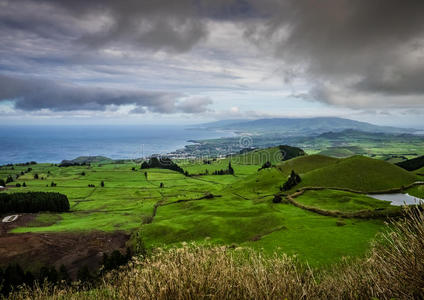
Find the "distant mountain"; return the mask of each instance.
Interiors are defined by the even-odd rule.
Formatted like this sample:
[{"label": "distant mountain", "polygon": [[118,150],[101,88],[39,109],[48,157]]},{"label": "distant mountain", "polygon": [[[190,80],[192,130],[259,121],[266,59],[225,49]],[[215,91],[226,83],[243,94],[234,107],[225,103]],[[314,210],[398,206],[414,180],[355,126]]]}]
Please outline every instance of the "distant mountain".
[{"label": "distant mountain", "polygon": [[367,132],[400,133],[411,133],[416,130],[376,125],[369,123],[334,117],[317,117],[315,118],[276,118],[252,120],[248,121],[249,120],[225,120],[211,123],[203,124],[204,128],[215,128],[233,130],[245,132],[262,134],[267,133],[278,133],[290,136],[309,135],[314,135],[329,132],[339,132],[349,129]]}]

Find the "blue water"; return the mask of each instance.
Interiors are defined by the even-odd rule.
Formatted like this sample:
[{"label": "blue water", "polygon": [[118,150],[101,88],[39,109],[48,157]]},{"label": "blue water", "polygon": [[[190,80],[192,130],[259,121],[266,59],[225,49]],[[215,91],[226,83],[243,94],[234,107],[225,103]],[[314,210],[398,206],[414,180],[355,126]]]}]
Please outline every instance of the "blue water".
[{"label": "blue water", "polygon": [[31,161],[57,163],[65,159],[73,159],[79,156],[87,156],[100,155],[115,159],[132,159],[157,154],[165,154],[184,147],[192,139],[205,139],[231,136],[233,133],[193,129],[182,126],[136,125],[138,126],[3,126],[0,130],[0,165],[10,163],[17,163]]}]

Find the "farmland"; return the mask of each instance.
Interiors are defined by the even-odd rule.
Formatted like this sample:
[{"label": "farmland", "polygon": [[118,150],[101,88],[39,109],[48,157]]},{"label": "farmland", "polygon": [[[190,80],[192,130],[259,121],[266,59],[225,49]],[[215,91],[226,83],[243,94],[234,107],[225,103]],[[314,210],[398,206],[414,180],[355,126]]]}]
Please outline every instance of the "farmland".
[{"label": "farmland", "polygon": [[[148,249],[167,248],[186,242],[195,242],[201,244],[232,245],[236,247],[248,247],[268,253],[281,252],[296,256],[313,266],[332,265],[343,257],[364,255],[370,242],[381,229],[385,221],[380,218],[359,219],[325,216],[297,207],[287,202],[273,204],[273,198],[292,170],[300,174],[302,181],[298,187],[309,187],[348,188],[366,192],[370,192],[402,187],[418,180],[420,176],[383,161],[357,156],[344,159],[338,159],[320,155],[302,156],[282,162],[273,161],[273,166],[259,170],[266,160],[277,157],[276,147],[249,153],[247,157],[192,161],[182,160],[176,162],[192,176],[170,170],[157,168],[140,169],[140,163],[129,161],[112,161],[96,162],[89,165],[62,167],[51,164],[34,164],[28,172],[28,166],[1,167],[0,173],[2,177],[24,173],[8,185],[7,193],[28,191],[57,192],[68,196],[71,211],[63,213],[43,212],[37,214],[27,222],[10,229],[9,234],[76,234],[85,235],[95,232],[113,233],[120,232],[132,237],[129,244],[140,238]],[[317,207],[324,210],[351,211],[383,209],[391,206],[386,202],[373,199],[364,195],[331,190],[309,191],[295,200],[305,205]],[[214,171],[226,169],[231,160],[235,175],[211,175]],[[417,196],[422,193],[422,186],[411,187],[411,192]],[[26,187],[16,187],[25,183]]]}]

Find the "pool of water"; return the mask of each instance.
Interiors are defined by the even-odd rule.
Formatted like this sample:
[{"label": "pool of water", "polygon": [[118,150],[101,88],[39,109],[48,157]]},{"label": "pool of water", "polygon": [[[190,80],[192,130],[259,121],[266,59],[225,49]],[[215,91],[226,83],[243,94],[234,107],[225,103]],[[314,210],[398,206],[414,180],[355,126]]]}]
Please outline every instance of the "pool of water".
[{"label": "pool of water", "polygon": [[392,194],[371,194],[367,196],[377,199],[391,202],[391,205],[398,206],[404,205],[405,204],[409,205],[420,204],[424,204],[424,200],[410,195],[406,193],[407,194],[399,193],[396,193]]}]

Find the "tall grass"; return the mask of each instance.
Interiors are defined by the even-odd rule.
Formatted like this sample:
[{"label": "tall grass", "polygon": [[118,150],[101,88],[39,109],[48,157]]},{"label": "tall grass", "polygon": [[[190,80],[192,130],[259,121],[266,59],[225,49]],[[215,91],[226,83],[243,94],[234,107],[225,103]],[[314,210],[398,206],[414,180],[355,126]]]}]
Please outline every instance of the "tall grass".
[{"label": "tall grass", "polygon": [[11,295],[14,299],[188,299],[363,299],[375,297],[381,299],[399,298],[404,299],[424,298],[424,214],[415,208],[408,211],[406,217],[392,222],[385,233],[380,236],[373,245],[366,258],[345,262],[329,270],[312,270],[296,261],[296,259],[283,255],[268,257],[249,249],[232,249],[225,247],[209,247],[189,245],[166,251],[159,251],[148,258],[143,260],[136,258],[126,267],[105,276],[100,284],[91,290],[83,290],[73,287],[61,289],[44,287],[31,290],[25,288]]}]

